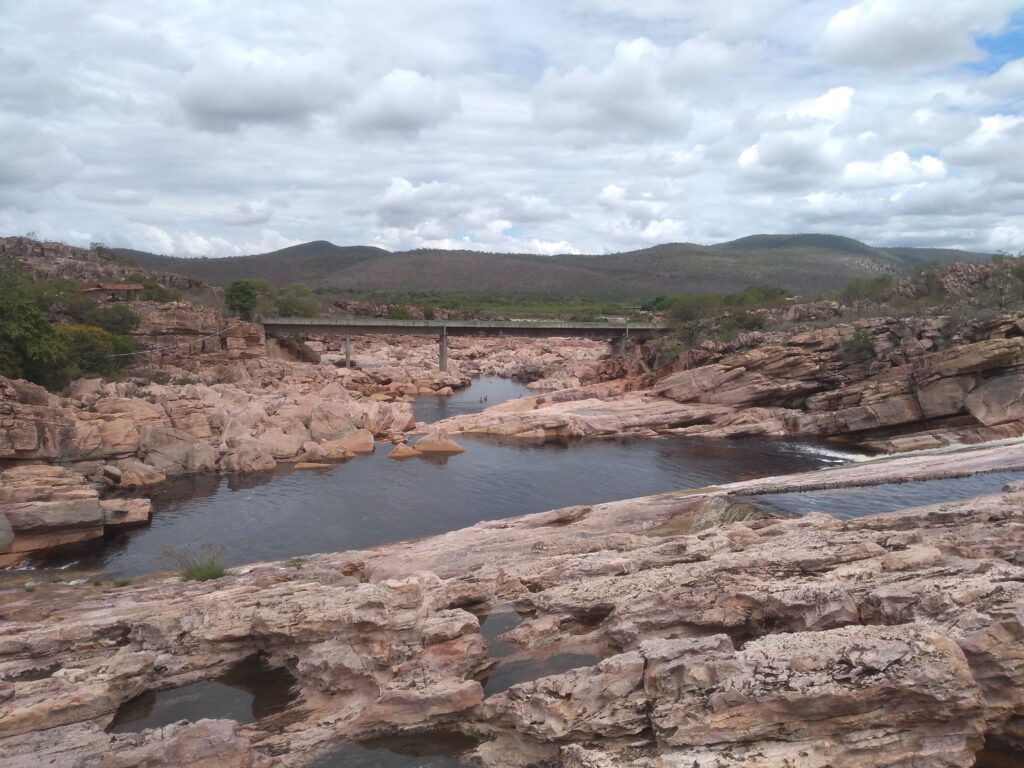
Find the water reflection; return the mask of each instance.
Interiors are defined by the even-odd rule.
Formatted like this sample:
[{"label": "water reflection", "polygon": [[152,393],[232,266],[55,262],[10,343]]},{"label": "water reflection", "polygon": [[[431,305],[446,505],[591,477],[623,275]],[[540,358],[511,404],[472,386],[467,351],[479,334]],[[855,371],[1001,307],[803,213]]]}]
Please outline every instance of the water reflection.
[{"label": "water reflection", "polygon": [[478,745],[474,739],[455,733],[434,732],[426,734],[399,735],[358,743],[346,744],[327,755],[310,764],[308,768],[466,768],[474,764],[464,757]]},{"label": "water reflection", "polygon": [[247,723],[284,710],[294,698],[295,679],[286,669],[269,667],[259,656],[252,656],[234,665],[218,678],[194,683],[163,691],[147,691],[124,703],[118,710],[107,731],[114,733],[136,732],[149,728],[159,728],[183,720],[194,722],[203,718],[235,720],[240,723]]}]

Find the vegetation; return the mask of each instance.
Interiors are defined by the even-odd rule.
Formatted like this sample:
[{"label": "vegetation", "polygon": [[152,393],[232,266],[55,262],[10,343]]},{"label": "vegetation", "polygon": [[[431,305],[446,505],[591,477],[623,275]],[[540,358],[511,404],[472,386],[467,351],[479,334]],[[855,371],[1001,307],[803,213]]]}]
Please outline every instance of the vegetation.
[{"label": "vegetation", "polygon": [[180,301],[182,298],[182,292],[176,289],[164,287],[151,278],[140,278],[137,280],[143,287],[143,299],[148,301],[161,302],[169,302]]},{"label": "vegetation", "polygon": [[[137,327],[138,317],[124,307],[111,312],[100,311],[93,303],[83,304],[79,293],[71,291],[64,281],[32,282],[10,261],[3,259],[0,263],[0,374],[12,378],[24,378],[54,390],[81,376],[116,377],[124,359],[117,356],[132,352],[134,342],[122,330]],[[107,325],[81,323],[63,324],[53,323],[53,317],[70,317]]]},{"label": "vegetation", "polygon": [[183,274],[225,286],[236,280],[261,278],[278,287],[295,282],[354,293],[435,291],[472,295],[517,293],[522,297],[544,300],[574,296],[596,301],[611,300],[637,304],[664,293],[731,293],[752,284],[784,284],[803,295],[841,289],[849,278],[882,273],[901,273],[933,262],[944,265],[952,261],[988,261],[991,255],[939,249],[877,248],[846,238],[824,235],[755,236],[717,245],[667,244],[628,253],[548,256],[429,250],[390,253],[382,249],[362,246],[344,247],[321,241],[308,243],[265,254],[215,259],[173,258],[131,251],[132,259],[141,266]]},{"label": "vegetation", "polygon": [[274,307],[278,316],[291,317],[314,317],[321,314],[321,308],[319,299],[314,291],[302,284],[293,284],[277,294],[274,300]]},{"label": "vegetation", "polygon": [[217,579],[227,575],[228,571],[222,560],[223,548],[205,542],[200,547],[198,553],[194,553],[186,547],[179,551],[169,546],[162,550],[162,555],[176,566],[184,580],[204,581]]},{"label": "vegetation", "polygon": [[87,324],[101,328],[111,334],[122,336],[128,336],[136,331],[140,322],[139,316],[125,304],[114,304],[106,307],[96,307],[87,311],[84,318]]},{"label": "vegetation", "polygon": [[875,349],[875,343],[873,335],[865,329],[857,329],[853,335],[842,342],[842,349],[844,354],[849,358],[853,360],[862,360],[873,356]]},{"label": "vegetation", "polygon": [[225,290],[225,300],[228,310],[244,320],[252,320],[254,311],[260,301],[260,287],[258,281],[249,279],[243,279],[232,282]]}]

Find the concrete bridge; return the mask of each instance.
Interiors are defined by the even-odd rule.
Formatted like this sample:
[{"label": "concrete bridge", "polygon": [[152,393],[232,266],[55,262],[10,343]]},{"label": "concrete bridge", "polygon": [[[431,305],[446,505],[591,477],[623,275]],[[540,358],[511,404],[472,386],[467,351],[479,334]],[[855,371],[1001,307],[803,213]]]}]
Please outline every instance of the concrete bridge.
[{"label": "concrete bridge", "polygon": [[397,335],[413,334],[438,336],[440,370],[447,370],[448,336],[578,337],[604,339],[611,343],[613,354],[623,354],[627,339],[645,340],[668,330],[668,326],[657,324],[558,321],[550,320],[499,321],[483,320],[403,320],[380,318],[302,317],[269,317],[261,320],[268,335],[306,334],[311,333],[345,335],[346,364],[351,364],[351,336],[364,334]]}]

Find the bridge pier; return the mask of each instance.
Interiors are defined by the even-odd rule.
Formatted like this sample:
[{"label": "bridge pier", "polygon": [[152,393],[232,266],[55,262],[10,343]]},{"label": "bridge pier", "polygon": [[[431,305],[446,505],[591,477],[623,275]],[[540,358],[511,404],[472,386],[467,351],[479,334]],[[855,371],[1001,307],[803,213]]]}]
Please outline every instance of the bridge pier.
[{"label": "bridge pier", "polygon": [[612,356],[621,356],[625,354],[626,340],[625,335],[612,338],[610,342]]},{"label": "bridge pier", "polygon": [[439,338],[439,370],[442,372],[447,372],[448,364],[448,339],[447,328],[443,326]]},{"label": "bridge pier", "polygon": [[344,344],[346,367],[347,368],[351,369],[352,365],[352,352],[351,337],[346,335]]}]

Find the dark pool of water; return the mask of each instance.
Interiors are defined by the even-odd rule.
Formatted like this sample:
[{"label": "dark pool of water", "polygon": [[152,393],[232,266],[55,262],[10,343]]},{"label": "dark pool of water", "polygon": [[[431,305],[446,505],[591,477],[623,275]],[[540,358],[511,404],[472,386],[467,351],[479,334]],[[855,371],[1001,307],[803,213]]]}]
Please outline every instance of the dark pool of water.
[{"label": "dark pool of water", "polygon": [[457,734],[432,733],[423,735],[396,736],[366,742],[346,744],[310,764],[307,768],[464,768],[473,765],[462,757],[476,747],[476,741]]},{"label": "dark pool of water", "polygon": [[163,691],[147,691],[123,704],[118,710],[107,732],[115,733],[137,732],[150,728],[159,728],[183,720],[196,721],[203,718],[235,720],[240,723],[248,723],[277,712],[283,711],[294,698],[294,677],[284,669],[270,667],[262,660],[254,656],[236,664],[215,680],[202,681]]},{"label": "dark pool of water", "polygon": [[151,525],[116,533],[101,546],[83,553],[56,553],[28,565],[102,570],[112,577],[135,575],[173,567],[162,552],[165,547],[194,549],[201,541],[220,546],[227,565],[367,547],[396,540],[443,533],[480,522],[578,504],[590,504],[731,481],[814,469],[841,461],[811,444],[773,440],[725,440],[674,438],[532,444],[514,439],[461,439],[466,452],[447,459],[394,461],[386,457],[387,446],[380,447],[374,455],[357,458],[323,471],[294,470],[286,466],[269,475],[199,475],[174,479],[152,493],[154,509]]},{"label": "dark pool of water", "polygon": [[478,617],[480,622],[480,632],[487,642],[489,656],[496,659],[518,652],[519,648],[515,645],[498,638],[503,634],[516,627],[522,621],[522,617],[517,613],[499,609]]},{"label": "dark pool of water", "polygon": [[986,745],[986,748],[977,754],[974,768],[1024,768],[1024,752],[1001,749],[998,745]]},{"label": "dark pool of water", "polygon": [[500,662],[498,666],[490,672],[484,684],[484,697],[490,696],[504,691],[514,685],[562,673],[574,668],[593,666],[601,661],[601,656],[595,653],[575,652],[566,652],[543,657],[504,661]]},{"label": "dark pool of water", "polygon": [[[421,395],[416,397],[413,403],[414,414],[417,421],[429,423],[454,416],[479,412],[493,405],[522,397],[531,397],[542,393],[527,388],[524,384],[510,379],[488,376],[474,378],[470,387],[455,391],[452,396]],[[486,396],[486,402],[481,401]]]},{"label": "dark pool of water", "polygon": [[948,501],[970,498],[978,495],[998,493],[1004,485],[1012,480],[1024,480],[1024,472],[1001,472],[974,475],[967,477],[885,484],[865,487],[764,495],[753,497],[777,508],[800,515],[815,511],[822,512],[844,519]]}]

